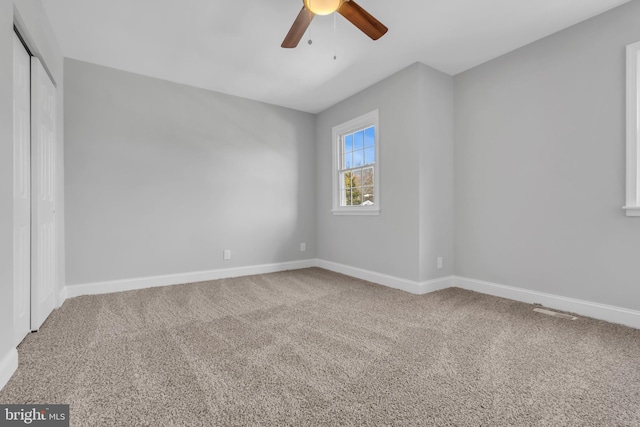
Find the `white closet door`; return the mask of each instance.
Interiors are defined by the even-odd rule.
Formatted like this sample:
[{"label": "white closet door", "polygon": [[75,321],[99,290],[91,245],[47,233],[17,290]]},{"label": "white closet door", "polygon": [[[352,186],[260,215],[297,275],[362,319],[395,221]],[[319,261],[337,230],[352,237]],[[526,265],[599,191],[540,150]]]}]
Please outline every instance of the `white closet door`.
[{"label": "white closet door", "polygon": [[31,260],[32,264],[31,309],[31,330],[37,330],[55,307],[57,287],[56,278],[56,235],[55,220],[56,198],[55,192],[56,126],[56,91],[54,86],[39,60],[31,57],[31,110],[32,132],[31,157],[32,173],[32,237]]},{"label": "white closet door", "polygon": [[13,123],[14,127],[13,134],[13,217],[14,221],[13,232],[13,246],[14,258],[13,262],[14,304],[14,328],[15,346],[19,344],[30,331],[30,304],[31,268],[30,260],[31,236],[31,198],[30,135],[30,56],[14,32],[13,51]]}]

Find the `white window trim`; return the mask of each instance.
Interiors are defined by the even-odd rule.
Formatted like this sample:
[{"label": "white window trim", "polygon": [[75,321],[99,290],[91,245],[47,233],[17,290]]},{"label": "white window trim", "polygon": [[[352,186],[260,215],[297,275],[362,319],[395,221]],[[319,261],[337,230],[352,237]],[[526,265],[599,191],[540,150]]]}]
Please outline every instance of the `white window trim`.
[{"label": "white window trim", "polygon": [[626,62],[627,83],[626,81],[627,95],[627,104],[626,108],[627,112],[627,124],[626,135],[627,141],[626,164],[627,177],[626,182],[626,204],[623,209],[626,211],[626,216],[640,216],[640,41],[626,46],[627,57]]},{"label": "white window trim", "polygon": [[[332,181],[332,188],[333,206],[332,213],[335,215],[380,215],[380,165],[379,136],[380,132],[379,127],[379,113],[377,109],[373,111],[351,120],[347,122],[333,127],[332,134],[332,148],[333,158]],[[340,147],[342,136],[370,126],[375,126],[375,151],[376,155],[374,169],[374,198],[375,204],[372,206],[340,206],[340,194],[338,172],[340,168],[341,148]]]}]

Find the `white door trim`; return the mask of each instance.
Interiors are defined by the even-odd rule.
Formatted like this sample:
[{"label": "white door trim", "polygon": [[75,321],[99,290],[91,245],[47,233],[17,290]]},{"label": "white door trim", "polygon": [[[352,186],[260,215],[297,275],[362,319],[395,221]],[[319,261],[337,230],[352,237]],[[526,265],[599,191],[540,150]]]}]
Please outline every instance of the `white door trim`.
[{"label": "white door trim", "polygon": [[17,34],[14,32],[13,49],[13,180],[13,284],[14,342],[16,347],[31,330],[30,325],[31,247],[31,187],[30,147],[31,143],[30,114],[30,95],[31,63],[30,56]]}]

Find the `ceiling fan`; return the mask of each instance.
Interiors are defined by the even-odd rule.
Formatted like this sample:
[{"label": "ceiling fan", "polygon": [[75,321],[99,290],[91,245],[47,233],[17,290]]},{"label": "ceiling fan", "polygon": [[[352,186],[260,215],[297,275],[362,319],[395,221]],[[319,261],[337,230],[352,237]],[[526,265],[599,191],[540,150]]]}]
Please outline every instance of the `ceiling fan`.
[{"label": "ceiling fan", "polygon": [[303,0],[304,4],[303,7],[285,38],[281,46],[284,48],[295,48],[298,44],[313,19],[315,15],[328,15],[336,11],[348,20],[372,39],[376,40],[383,36],[389,29],[381,23],[374,17],[352,0]]}]

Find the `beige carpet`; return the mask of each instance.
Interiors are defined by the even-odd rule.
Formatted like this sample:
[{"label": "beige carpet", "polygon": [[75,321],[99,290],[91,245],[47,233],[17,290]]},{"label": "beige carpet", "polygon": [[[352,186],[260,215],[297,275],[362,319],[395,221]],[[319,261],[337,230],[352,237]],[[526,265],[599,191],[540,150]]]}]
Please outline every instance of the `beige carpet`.
[{"label": "beige carpet", "polygon": [[453,288],[420,297],[318,269],[296,271],[71,299],[53,314],[38,333],[29,335],[19,348],[20,368],[0,395],[0,403],[70,403],[72,425],[136,426],[203,425],[312,426],[316,425],[551,426],[640,426],[640,331],[591,319],[563,320],[532,312],[533,306]]}]

